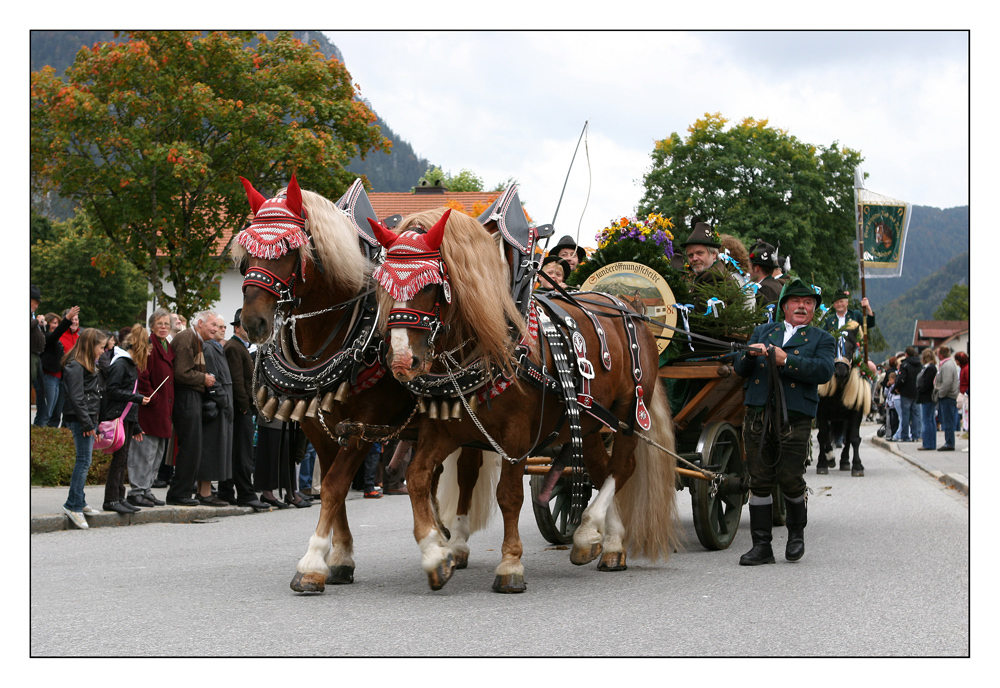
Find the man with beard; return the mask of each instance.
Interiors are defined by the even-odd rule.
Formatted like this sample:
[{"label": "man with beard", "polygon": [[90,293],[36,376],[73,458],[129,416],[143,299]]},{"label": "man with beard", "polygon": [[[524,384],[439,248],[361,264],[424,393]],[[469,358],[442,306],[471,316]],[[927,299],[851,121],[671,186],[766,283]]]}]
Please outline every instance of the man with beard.
[{"label": "man with beard", "polygon": [[726,280],[736,280],[718,258],[721,242],[719,235],[711,226],[703,222],[697,222],[689,237],[683,246],[693,280],[692,287],[692,302],[695,313],[703,313],[706,306],[702,295],[697,292],[699,286],[720,284]]},{"label": "man with beard", "polygon": [[806,524],[805,482],[804,477],[813,421],[818,405],[817,386],[828,381],[834,373],[835,341],[830,334],[810,324],[821,297],[797,277],[785,285],[778,300],[780,321],[757,326],[754,330],[746,351],[741,353],[734,366],[736,372],[748,380],[744,383],[746,412],[743,424],[743,434],[751,492],[749,506],[753,548],[741,557],[739,565],[752,566],[775,562],[771,546],[772,496],[775,487],[780,487],[786,499],[786,524],[788,531],[785,555],[787,561],[797,561],[804,555],[804,528]]}]

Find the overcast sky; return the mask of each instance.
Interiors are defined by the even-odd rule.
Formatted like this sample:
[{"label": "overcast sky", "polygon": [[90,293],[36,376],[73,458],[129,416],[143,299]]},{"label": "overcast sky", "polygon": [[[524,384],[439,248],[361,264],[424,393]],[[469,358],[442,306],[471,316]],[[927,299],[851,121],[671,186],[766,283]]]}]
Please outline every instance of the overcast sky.
[{"label": "overcast sky", "polygon": [[593,246],[595,233],[612,218],[634,214],[655,141],[676,132],[685,137],[688,126],[708,111],[736,121],[748,116],[767,120],[807,143],[826,146],[835,143],[862,151],[868,189],[916,204],[946,208],[969,203],[969,44],[966,32],[763,32],[378,32],[328,31],[362,94],[385,121],[422,156],[453,175],[468,167],[490,186],[513,175],[519,182],[522,200],[537,223],[551,222],[584,121],[589,121],[587,136],[577,155],[557,219],[557,234],[575,234],[582,215],[581,244]]}]

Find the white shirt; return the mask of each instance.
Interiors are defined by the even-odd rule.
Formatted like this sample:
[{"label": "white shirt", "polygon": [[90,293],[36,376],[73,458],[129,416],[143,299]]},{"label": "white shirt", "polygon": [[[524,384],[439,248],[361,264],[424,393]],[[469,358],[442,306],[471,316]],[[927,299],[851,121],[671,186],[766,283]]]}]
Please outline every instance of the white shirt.
[{"label": "white shirt", "polygon": [[783,347],[789,341],[796,331],[807,325],[792,326],[786,321],[784,321],[785,333],[782,345]]}]

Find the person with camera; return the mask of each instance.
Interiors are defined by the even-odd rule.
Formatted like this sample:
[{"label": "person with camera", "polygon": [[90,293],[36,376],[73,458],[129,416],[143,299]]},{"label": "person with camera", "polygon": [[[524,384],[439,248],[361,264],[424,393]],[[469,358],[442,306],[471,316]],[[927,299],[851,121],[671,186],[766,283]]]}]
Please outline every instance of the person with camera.
[{"label": "person with camera", "polygon": [[217,317],[213,311],[204,311],[195,315],[192,326],[179,332],[171,342],[174,352],[174,398],[173,419],[177,440],[177,453],[174,472],[167,493],[166,504],[181,506],[198,506],[200,502],[192,497],[198,477],[202,454],[203,426],[203,401],[206,391],[216,385],[216,377],[207,370],[204,349],[214,338],[217,331]]},{"label": "person with camera", "polygon": [[211,337],[204,342],[203,349],[206,371],[215,378],[215,384],[207,389],[203,400],[201,457],[197,476],[198,490],[196,498],[200,504],[208,506],[228,506],[229,502],[212,494],[212,481],[224,483],[232,478],[233,383],[221,341],[225,333],[225,323],[223,318],[213,315],[216,326]]}]

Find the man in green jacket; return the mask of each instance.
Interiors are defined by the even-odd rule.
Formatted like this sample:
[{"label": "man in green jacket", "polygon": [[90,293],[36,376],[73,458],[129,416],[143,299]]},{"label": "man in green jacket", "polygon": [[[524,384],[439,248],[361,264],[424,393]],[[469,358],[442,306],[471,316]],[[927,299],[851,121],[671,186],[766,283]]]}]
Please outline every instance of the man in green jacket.
[{"label": "man in green jacket", "polygon": [[[832,334],[839,330],[852,320],[862,324],[862,312],[857,310],[848,308],[850,292],[841,290],[834,295],[830,310],[822,322],[823,329]],[[875,315],[866,297],[861,300],[862,309],[867,315],[867,327],[872,328],[875,324]]]},{"label": "man in green jacket", "polygon": [[804,528],[806,524],[805,482],[804,477],[813,421],[818,407],[818,386],[828,381],[834,374],[835,341],[829,333],[810,324],[821,297],[797,277],[786,284],[778,298],[779,321],[755,327],[747,348],[735,362],[735,371],[748,380],[744,383],[746,412],[743,425],[743,437],[750,480],[751,495],[749,505],[753,548],[741,557],[740,564],[750,566],[775,562],[771,546],[772,494],[775,487],[780,487],[785,497],[788,535],[785,556],[788,561],[797,561],[804,555]]}]

